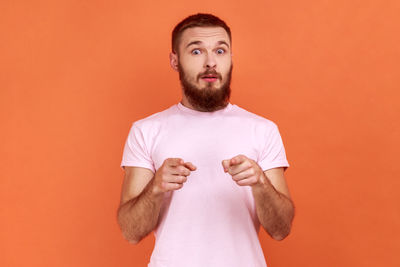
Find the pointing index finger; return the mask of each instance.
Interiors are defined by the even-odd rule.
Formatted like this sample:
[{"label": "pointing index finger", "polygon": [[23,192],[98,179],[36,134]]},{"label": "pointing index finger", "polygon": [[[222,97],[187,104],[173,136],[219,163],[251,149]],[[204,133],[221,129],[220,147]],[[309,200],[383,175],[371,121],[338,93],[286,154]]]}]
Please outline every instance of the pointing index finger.
[{"label": "pointing index finger", "polygon": [[237,165],[243,163],[246,159],[246,157],[242,155],[239,155],[234,157],[230,160],[230,164],[231,166],[233,165]]},{"label": "pointing index finger", "polygon": [[183,165],[191,171],[194,171],[198,168],[190,162],[185,162]]},{"label": "pointing index finger", "polygon": [[224,167],[224,172],[228,172],[228,170],[230,166],[230,161],[228,158],[227,160],[223,160],[222,163],[223,169]]},{"label": "pointing index finger", "polygon": [[172,167],[174,167],[179,166],[184,164],[184,163],[183,159],[179,158],[169,158],[166,160],[168,165]]}]

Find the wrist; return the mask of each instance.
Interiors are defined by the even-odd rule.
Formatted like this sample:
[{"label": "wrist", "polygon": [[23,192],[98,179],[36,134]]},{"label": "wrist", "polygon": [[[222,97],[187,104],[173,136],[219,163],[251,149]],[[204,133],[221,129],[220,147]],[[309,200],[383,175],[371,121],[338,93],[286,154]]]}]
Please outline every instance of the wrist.
[{"label": "wrist", "polygon": [[267,185],[268,187],[268,182],[269,182],[267,178],[263,172],[259,175],[257,182],[253,185],[252,186],[253,190],[263,190]]},{"label": "wrist", "polygon": [[148,192],[151,198],[156,199],[162,197],[164,193],[160,187],[155,183],[155,179],[153,179],[150,183]]}]

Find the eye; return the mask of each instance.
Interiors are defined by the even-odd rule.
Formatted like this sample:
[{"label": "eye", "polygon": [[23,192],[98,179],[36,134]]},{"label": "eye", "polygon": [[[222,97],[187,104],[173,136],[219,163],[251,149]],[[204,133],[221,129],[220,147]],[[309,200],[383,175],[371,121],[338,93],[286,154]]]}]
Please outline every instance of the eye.
[{"label": "eye", "polygon": [[194,51],[193,49],[191,53],[195,55],[198,55],[202,52],[198,49],[194,49]]},{"label": "eye", "polygon": [[224,54],[225,52],[225,50],[221,48],[219,49],[217,49],[216,53],[219,54]]}]

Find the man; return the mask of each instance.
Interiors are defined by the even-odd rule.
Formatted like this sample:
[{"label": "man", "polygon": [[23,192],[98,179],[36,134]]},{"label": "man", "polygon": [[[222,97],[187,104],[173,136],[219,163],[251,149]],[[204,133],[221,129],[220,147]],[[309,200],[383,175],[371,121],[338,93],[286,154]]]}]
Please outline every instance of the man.
[{"label": "man", "polygon": [[172,68],[178,71],[183,90],[182,101],[168,109],[134,123],[126,140],[122,162],[125,172],[120,206],[118,210],[118,221],[124,237],[134,245],[155,229],[156,243],[148,267],[163,267],[266,266],[265,260],[258,238],[259,224],[276,240],[282,240],[289,234],[294,213],[294,209],[285,180],[284,171],[288,166],[283,145],[277,126],[272,122],[229,103],[231,74],[232,70],[231,31],[225,22],[210,14],[196,14],[188,17],[176,26],[172,35],[172,51],[170,61]]}]

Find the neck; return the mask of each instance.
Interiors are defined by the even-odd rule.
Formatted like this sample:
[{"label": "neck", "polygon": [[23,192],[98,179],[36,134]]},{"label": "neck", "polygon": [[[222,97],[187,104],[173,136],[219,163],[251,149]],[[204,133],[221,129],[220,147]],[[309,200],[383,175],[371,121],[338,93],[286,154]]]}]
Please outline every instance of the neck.
[{"label": "neck", "polygon": [[195,110],[202,111],[200,110],[199,110],[192,106],[184,94],[183,94],[181,102],[182,105],[188,108]]},{"label": "neck", "polygon": [[194,106],[188,101],[187,97],[183,94],[182,99],[180,102],[182,105],[190,109],[202,112],[212,112],[226,108],[226,106],[230,103],[228,102],[225,104],[227,105],[216,107],[216,108],[211,110],[203,109],[199,107]]}]

